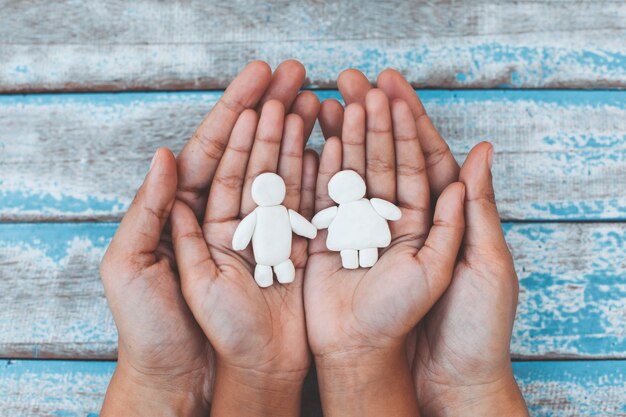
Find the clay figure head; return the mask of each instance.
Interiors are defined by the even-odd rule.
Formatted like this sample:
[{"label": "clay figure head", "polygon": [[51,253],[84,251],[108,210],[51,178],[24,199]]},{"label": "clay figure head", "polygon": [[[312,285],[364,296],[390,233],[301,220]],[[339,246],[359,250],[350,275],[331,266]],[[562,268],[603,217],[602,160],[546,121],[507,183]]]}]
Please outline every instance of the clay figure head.
[{"label": "clay figure head", "polygon": [[366,192],[366,184],[359,174],[352,170],[343,170],[334,175],[329,182],[328,187],[328,192],[333,201],[339,204],[346,203],[358,200],[364,197]]},{"label": "clay figure head", "polygon": [[263,173],[256,177],[252,184],[251,191],[252,199],[257,205],[262,207],[267,206],[275,206],[281,204],[285,198],[286,190],[284,180],[278,175],[274,173]]}]

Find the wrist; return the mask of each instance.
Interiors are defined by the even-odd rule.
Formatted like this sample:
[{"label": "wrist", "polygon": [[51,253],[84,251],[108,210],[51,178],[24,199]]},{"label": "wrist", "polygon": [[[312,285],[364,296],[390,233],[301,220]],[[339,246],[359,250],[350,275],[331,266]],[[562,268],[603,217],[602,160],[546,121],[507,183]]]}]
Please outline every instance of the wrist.
[{"label": "wrist", "polygon": [[292,372],[273,372],[239,367],[230,365],[218,359],[215,385],[214,400],[212,407],[212,416],[296,416],[300,414],[301,395],[306,373],[300,370]]},{"label": "wrist", "polygon": [[417,416],[417,403],[406,352],[403,346],[385,349],[373,348],[362,348],[316,356],[315,361],[324,415],[329,416],[361,416],[378,415]]},{"label": "wrist", "polygon": [[513,375],[512,370],[509,365],[509,369],[504,370],[502,375],[490,381],[473,384],[469,383],[454,385],[440,385],[435,391],[431,388],[428,392],[437,392],[430,400],[423,400],[417,396],[424,416],[441,417],[467,415],[494,416],[528,417],[528,412],[525,402]]},{"label": "wrist", "polygon": [[169,375],[155,375],[149,376],[138,372],[129,365],[120,360],[108,387],[101,414],[102,417],[123,415],[128,416],[139,416],[152,415],[185,417],[206,416],[210,411],[210,405],[206,393],[208,376],[198,375],[189,375],[185,380]]}]

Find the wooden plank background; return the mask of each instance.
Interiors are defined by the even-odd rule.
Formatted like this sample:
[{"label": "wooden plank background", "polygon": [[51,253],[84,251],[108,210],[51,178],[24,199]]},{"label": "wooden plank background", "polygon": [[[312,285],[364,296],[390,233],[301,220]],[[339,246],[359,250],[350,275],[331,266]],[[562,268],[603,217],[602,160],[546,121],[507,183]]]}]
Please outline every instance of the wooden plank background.
[{"label": "wooden plank background", "polygon": [[[40,415],[71,417],[97,417],[104,393],[115,366],[115,362],[46,361],[12,360],[14,361],[0,361],[0,386],[7,395],[0,396],[0,410],[5,411],[7,416],[35,417]],[[523,393],[530,406],[531,415],[557,417],[582,416],[623,416],[626,411],[622,396],[626,388],[626,362],[605,361],[585,362],[571,361],[559,362],[518,362],[513,364],[514,372]],[[317,408],[304,409],[303,417],[322,416]]]},{"label": "wooden plank background", "polygon": [[383,69],[390,66],[401,68],[414,85],[436,88],[485,88],[507,86],[519,88],[622,88],[626,86],[626,54],[623,43],[626,33],[626,4],[622,1],[488,1],[482,0],[421,2],[362,0],[334,2],[281,0],[269,2],[242,0],[207,3],[201,0],[171,1],[67,0],[51,2],[44,0],[5,1],[0,22],[0,91],[29,92],[79,90],[167,90],[223,88],[246,61],[263,58],[274,65],[286,58],[296,58],[306,63],[310,86],[334,87],[338,72],[348,67],[360,68],[372,79]]},{"label": "wooden plank background", "polygon": [[[567,358],[626,358],[626,332],[624,327],[626,298],[626,246],[626,223],[506,223],[504,229],[513,253],[521,287],[519,306],[511,347],[513,358],[544,359]],[[4,302],[13,307],[0,316],[0,357],[21,358],[57,358],[112,359],[116,358],[117,336],[98,275],[98,264],[116,228],[117,223],[23,223],[0,225],[0,292]]]},{"label": "wooden plank background", "polygon": [[[494,169],[496,192],[506,238],[512,251],[520,281],[519,307],[511,344],[515,373],[533,416],[626,416],[626,95],[626,2],[620,0],[500,1],[491,0],[409,2],[397,1],[234,1],[80,0],[0,0],[0,358],[0,416],[97,416],[116,358],[116,333],[97,273],[98,264],[157,147],[166,146],[178,151],[236,73],[251,59],[264,59],[274,66],[287,57],[300,59],[308,69],[307,87],[323,98],[338,97],[335,80],[341,70],[355,66],[373,80],[387,66],[401,70],[418,91],[434,121],[461,162],[473,144],[489,139],[495,146]],[[304,416],[319,416],[319,406],[306,401]],[[309,145],[318,150],[323,142],[317,126]],[[315,400],[315,381],[308,380],[306,397]]]},{"label": "wooden plank background", "polygon": [[[0,96],[0,159],[0,219],[13,221],[106,220],[120,219],[142,180],[155,148],[164,145],[178,151],[222,93],[149,93]],[[626,218],[626,113],[626,95],[618,91],[589,92],[583,91],[421,91],[426,107],[461,162],[474,144],[488,139],[495,144],[494,174],[501,217],[508,220],[563,219],[594,219],[617,220]],[[317,129],[309,141],[318,150],[323,140]],[[319,92],[320,98],[339,97],[336,91]]]}]

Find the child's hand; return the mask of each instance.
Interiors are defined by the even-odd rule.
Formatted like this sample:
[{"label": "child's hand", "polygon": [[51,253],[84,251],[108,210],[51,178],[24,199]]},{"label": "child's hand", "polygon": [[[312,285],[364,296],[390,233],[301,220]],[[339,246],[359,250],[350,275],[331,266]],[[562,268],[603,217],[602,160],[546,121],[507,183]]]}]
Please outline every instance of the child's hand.
[{"label": "child's hand", "polygon": [[[327,187],[330,177],[342,169],[352,169],[366,178],[368,198],[378,197],[398,205],[403,213],[400,221],[390,223],[392,241],[389,247],[381,250],[380,259],[371,269],[343,270],[339,253],[328,251],[325,244],[326,233],[320,233],[310,246],[310,257],[306,272],[305,297],[307,328],[311,349],[315,356],[323,405],[326,413],[345,415],[357,405],[364,407],[358,415],[413,415],[417,412],[406,347],[407,337],[449,285],[464,230],[463,210],[464,186],[460,182],[449,185],[439,199],[431,228],[430,193],[425,163],[417,136],[413,115],[406,102],[396,101],[390,106],[386,95],[380,89],[367,92],[365,110],[358,103],[347,106],[344,117],[342,139],[330,138],[325,145],[320,163],[315,206],[316,212],[335,204],[328,196]],[[358,393],[358,403],[346,397],[347,392]]]},{"label": "child's hand", "polygon": [[315,153],[304,152],[304,127],[302,118],[295,114],[285,115],[283,103],[271,99],[263,107],[260,117],[252,110],[245,110],[237,121],[213,179],[202,227],[198,223],[194,212],[184,203],[176,201],[171,215],[173,241],[184,297],[216,352],[217,372],[213,409],[214,415],[253,415],[263,412],[273,415],[296,415],[299,411],[300,391],[310,363],[305,327],[302,288],[304,270],[307,260],[307,241],[294,235],[291,258],[296,268],[295,282],[285,285],[275,284],[268,288],[259,288],[253,276],[255,262],[251,249],[241,252],[233,250],[231,244],[234,232],[241,219],[256,207],[250,196],[250,184],[258,174],[275,171],[285,180],[287,192],[283,205],[311,217],[314,201],[313,192],[317,166]]},{"label": "child's hand", "polygon": [[[416,352],[414,362],[414,375],[420,408],[427,415],[437,416],[452,415],[512,416],[527,415],[526,407],[512,374],[509,355],[509,345],[517,301],[518,283],[511,257],[505,242],[494,200],[490,169],[492,150],[491,145],[481,144],[472,149],[461,170],[460,179],[466,186],[466,231],[460,257],[455,267],[452,281],[449,288],[418,327]],[[446,143],[434,128],[414,90],[396,70],[386,70],[378,78],[378,86],[386,93],[390,100],[401,99],[409,104],[414,118],[419,140],[425,155],[429,182],[433,198],[438,199],[443,188],[459,178],[459,168]],[[363,74],[349,69],[339,77],[338,84],[346,103],[361,102],[371,87]],[[323,129],[327,135],[337,130],[341,107],[336,101],[323,102],[320,119]]]}]

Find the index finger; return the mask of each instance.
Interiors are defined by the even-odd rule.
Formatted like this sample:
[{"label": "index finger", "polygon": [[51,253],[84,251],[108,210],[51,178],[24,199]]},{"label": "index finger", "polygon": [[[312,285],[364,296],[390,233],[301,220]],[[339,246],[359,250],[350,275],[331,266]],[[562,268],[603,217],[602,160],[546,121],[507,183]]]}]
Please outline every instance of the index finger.
[{"label": "index finger", "polygon": [[451,152],[449,147],[430,120],[422,103],[412,87],[397,70],[387,69],[380,74],[376,85],[386,93],[390,101],[401,99],[408,104],[415,120],[419,142],[425,157],[430,188],[434,196],[438,197],[448,185],[458,180],[460,168]]},{"label": "index finger", "polygon": [[233,128],[239,116],[244,110],[255,107],[269,86],[271,79],[271,68],[263,61],[254,61],[246,66],[242,72],[233,80],[219,100],[186,144],[177,158],[178,172],[178,181],[177,198],[186,203],[194,212],[199,219],[205,208],[208,190]]}]

